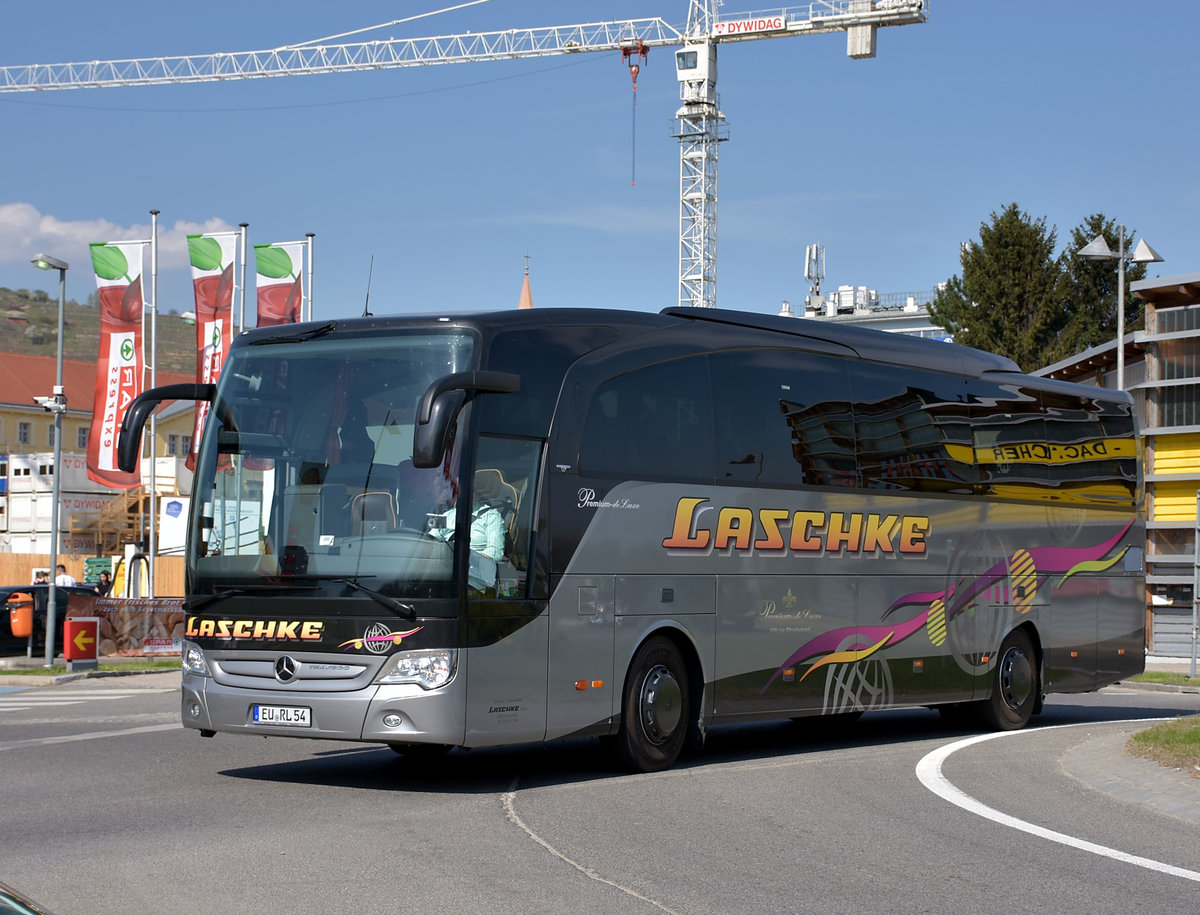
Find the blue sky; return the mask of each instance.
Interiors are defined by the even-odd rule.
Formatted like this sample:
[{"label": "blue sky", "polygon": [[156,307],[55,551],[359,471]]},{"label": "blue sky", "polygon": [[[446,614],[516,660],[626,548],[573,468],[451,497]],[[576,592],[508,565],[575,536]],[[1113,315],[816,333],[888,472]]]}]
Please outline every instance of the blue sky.
[{"label": "blue sky", "polygon": [[[160,210],[159,304],[163,311],[192,308],[183,235],[249,223],[252,244],[316,236],[315,305],[318,318],[359,314],[374,254],[371,306],[375,314],[515,308],[528,252],[535,305],[655,310],[677,303],[679,145],[670,135],[679,94],[670,49],[657,49],[640,72],[636,123],[636,187],[629,183],[634,162],[630,78],[617,53],[185,86],[0,94],[0,287],[58,289],[28,258],[42,250],[70,261],[67,296],[81,301],[94,289],[86,243],[148,235],[151,208]],[[1196,116],[1200,62],[1188,43],[1200,30],[1200,4],[1183,0],[933,0],[928,23],[880,30],[875,60],[850,61],[842,34],[722,45],[718,87],[731,138],[719,151],[718,305],[774,314],[782,299],[803,302],[805,246],[818,241],[827,248],[826,288],[846,283],[892,292],[927,290],[959,271],[959,243],[978,237],[980,223],[1011,202],[1058,229],[1060,246],[1087,215],[1099,211],[1138,230],[1166,260],[1151,275],[1200,272],[1200,121]],[[0,66],[272,48],[452,5],[450,1],[209,0],[205,4],[43,0],[0,7]],[[547,2],[495,0],[371,35],[405,37],[655,16],[683,26],[688,0]],[[722,18],[765,7],[729,0]]]}]

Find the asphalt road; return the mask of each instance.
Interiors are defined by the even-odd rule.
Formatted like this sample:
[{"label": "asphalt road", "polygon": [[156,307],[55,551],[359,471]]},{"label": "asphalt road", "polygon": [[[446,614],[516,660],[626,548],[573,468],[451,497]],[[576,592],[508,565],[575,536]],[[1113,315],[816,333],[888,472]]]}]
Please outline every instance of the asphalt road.
[{"label": "asphalt road", "polygon": [[[1195,911],[1200,888],[1200,781],[1123,756],[1122,741],[1152,718],[1200,712],[1200,695],[1112,689],[1091,696],[1053,697],[1035,729],[974,743],[926,710],[877,713],[840,732],[783,723],[717,728],[704,753],[661,775],[620,775],[595,741],[454,753],[426,768],[376,746],[222,736],[208,741],[177,726],[177,674],[167,673],[0,692],[0,877],[58,913],[399,912],[733,912],[858,910],[900,912],[1064,912]],[[944,797],[956,790],[977,806],[967,810]]]}]

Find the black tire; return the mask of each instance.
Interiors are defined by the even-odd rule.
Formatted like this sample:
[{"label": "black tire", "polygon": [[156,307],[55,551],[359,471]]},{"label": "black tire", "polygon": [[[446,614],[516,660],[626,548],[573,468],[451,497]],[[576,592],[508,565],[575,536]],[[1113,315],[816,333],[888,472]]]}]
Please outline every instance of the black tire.
[{"label": "black tire", "polygon": [[693,713],[687,666],[677,646],[667,637],[655,637],[644,643],[636,653],[630,665],[623,696],[621,725],[617,738],[617,748],[624,764],[635,771],[648,772],[666,770],[678,759],[688,737],[690,719]]},{"label": "black tire", "polygon": [[1016,730],[1027,726],[1040,697],[1038,663],[1031,639],[1023,629],[1015,629],[1005,638],[997,655],[992,674],[992,693],[990,698],[980,703],[978,707],[980,721],[993,730]]}]

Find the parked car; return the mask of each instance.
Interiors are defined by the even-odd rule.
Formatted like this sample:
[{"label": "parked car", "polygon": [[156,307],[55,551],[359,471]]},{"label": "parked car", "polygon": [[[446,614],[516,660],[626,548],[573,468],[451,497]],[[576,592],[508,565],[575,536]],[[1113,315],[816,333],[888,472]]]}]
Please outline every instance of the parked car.
[{"label": "parked car", "polygon": [[0,915],[46,915],[51,915],[50,911],[41,907],[6,884],[0,883]]},{"label": "parked car", "polygon": [[[13,593],[22,592],[32,595],[34,601],[33,616],[34,656],[43,656],[45,649],[45,634],[49,586],[45,584],[0,586],[0,652],[11,654],[25,651],[27,638],[14,636],[11,630],[9,609],[6,604]],[[97,596],[95,590],[86,586],[56,586],[55,655],[62,654],[62,624],[70,594]]]}]

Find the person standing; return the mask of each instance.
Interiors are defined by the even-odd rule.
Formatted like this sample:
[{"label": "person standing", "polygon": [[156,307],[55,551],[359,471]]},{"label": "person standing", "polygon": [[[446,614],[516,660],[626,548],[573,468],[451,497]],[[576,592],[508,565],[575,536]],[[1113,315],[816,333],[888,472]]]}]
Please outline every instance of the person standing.
[{"label": "person standing", "polygon": [[111,574],[107,571],[101,571],[99,574],[99,579],[95,586],[96,593],[101,597],[108,596],[112,588],[112,583]]},{"label": "person standing", "polygon": [[67,573],[65,565],[59,563],[56,567],[55,585],[61,587],[73,587],[77,585],[76,579]]}]

